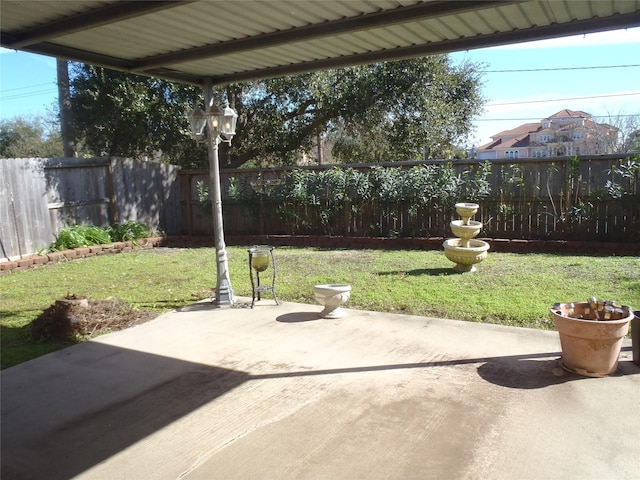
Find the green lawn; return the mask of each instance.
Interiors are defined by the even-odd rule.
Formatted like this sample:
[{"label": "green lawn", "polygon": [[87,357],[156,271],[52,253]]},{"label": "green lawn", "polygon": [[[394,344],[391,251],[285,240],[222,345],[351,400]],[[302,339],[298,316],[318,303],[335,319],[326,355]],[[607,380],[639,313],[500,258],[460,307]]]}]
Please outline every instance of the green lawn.
[{"label": "green lawn", "polygon": [[[554,328],[548,309],[554,302],[583,301],[592,296],[640,309],[640,257],[600,257],[535,254],[490,253],[475,273],[456,273],[442,251],[321,250],[281,247],[274,251],[277,269],[276,291],[280,300],[314,304],[313,285],[323,283],[350,283],[353,288],[349,308],[449,318],[546,329]],[[94,257],[1,276],[0,281],[0,301],[2,362],[4,368],[61,348],[69,344],[42,342],[35,343],[30,338],[29,324],[57,299],[69,294],[85,296],[92,300],[121,299],[140,309],[149,309],[161,313],[208,297],[215,284],[215,250],[211,248],[158,248],[123,254]],[[230,275],[236,296],[251,296],[247,248],[231,246],[228,250]]]}]

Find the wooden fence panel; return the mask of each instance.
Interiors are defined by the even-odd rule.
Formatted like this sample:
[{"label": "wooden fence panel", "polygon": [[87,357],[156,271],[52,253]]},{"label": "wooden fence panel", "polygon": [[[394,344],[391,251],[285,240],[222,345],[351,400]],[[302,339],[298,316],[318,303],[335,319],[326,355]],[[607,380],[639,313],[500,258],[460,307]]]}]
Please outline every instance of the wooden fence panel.
[{"label": "wooden fence panel", "polygon": [[68,225],[81,224],[105,226],[115,222],[138,221],[169,234],[178,234],[182,232],[182,210],[180,206],[180,184],[178,180],[178,166],[122,159],[95,158],[87,159],[68,159],[0,159],[0,259],[16,258],[35,253],[49,246],[55,239],[56,233]]},{"label": "wooden fence panel", "polygon": [[42,161],[45,166],[48,207],[51,212],[51,229],[56,233],[70,224],[105,226],[112,223],[109,213],[111,199],[107,189],[109,163],[109,159],[104,158],[96,159],[47,159]]},{"label": "wooden fence panel", "polygon": [[209,172],[197,171],[199,172],[180,172],[181,197],[180,202],[185,220],[183,223],[183,233],[190,235],[213,235],[213,217],[212,208],[206,202],[202,202],[199,196],[199,189],[204,188],[209,189]]},{"label": "wooden fence panel", "polygon": [[50,220],[46,200],[46,180],[42,163],[36,159],[1,159],[0,164],[0,257],[8,258],[33,253],[50,244],[53,239],[50,228]]},{"label": "wooden fence panel", "polygon": [[152,162],[144,162],[128,159],[112,159],[111,163],[113,191],[116,209],[115,217],[111,222],[137,221],[156,229],[160,229],[169,234],[176,234],[182,231],[182,210],[180,206],[180,183],[178,179],[178,167],[171,165]]}]

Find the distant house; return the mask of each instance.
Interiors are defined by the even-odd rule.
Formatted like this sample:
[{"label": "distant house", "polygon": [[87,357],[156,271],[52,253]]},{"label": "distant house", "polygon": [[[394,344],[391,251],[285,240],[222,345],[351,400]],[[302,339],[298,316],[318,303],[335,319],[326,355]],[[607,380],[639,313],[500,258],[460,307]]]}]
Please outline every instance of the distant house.
[{"label": "distant house", "polygon": [[591,155],[615,153],[615,148],[617,136],[617,129],[609,125],[595,122],[590,114],[582,111],[575,111],[564,109],[536,123],[527,123],[510,130],[503,131],[492,136],[492,141],[475,149],[477,159],[532,158],[583,155]]}]

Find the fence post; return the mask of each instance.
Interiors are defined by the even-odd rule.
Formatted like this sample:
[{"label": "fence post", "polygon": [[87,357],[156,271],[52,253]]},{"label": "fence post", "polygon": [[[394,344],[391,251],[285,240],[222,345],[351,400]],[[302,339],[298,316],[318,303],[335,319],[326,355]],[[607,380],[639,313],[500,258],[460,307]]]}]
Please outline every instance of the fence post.
[{"label": "fence post", "polygon": [[186,192],[185,201],[187,213],[187,233],[189,236],[192,235],[193,225],[193,218],[192,195],[192,179],[193,175],[190,173],[186,173]]},{"label": "fence post", "polygon": [[116,201],[114,184],[112,158],[109,158],[107,165],[107,192],[109,199],[109,221],[111,225],[118,223],[118,218],[116,206]]}]

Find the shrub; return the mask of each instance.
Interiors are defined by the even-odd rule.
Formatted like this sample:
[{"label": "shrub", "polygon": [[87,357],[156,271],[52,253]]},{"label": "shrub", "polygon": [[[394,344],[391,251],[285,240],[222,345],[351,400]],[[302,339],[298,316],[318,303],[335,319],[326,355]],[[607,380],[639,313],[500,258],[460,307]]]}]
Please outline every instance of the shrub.
[{"label": "shrub", "polygon": [[102,228],[95,226],[75,225],[64,228],[58,234],[56,240],[48,249],[55,251],[112,243],[110,242],[133,241],[151,236],[155,233],[148,226],[136,221],[128,221],[122,224],[114,224],[106,228]]},{"label": "shrub", "polygon": [[92,245],[97,245],[111,242],[111,237],[105,230],[94,226],[84,226],[74,225],[61,230],[58,234],[56,240],[50,247],[53,250],[61,250],[85,247]]},{"label": "shrub", "polygon": [[[366,170],[358,171],[352,168],[335,167],[325,170],[296,169],[282,173],[277,182],[264,181],[260,178],[249,184],[241,179],[231,177],[229,195],[232,199],[249,205],[257,200],[274,205],[278,215],[292,233],[304,233],[312,230],[319,224],[324,234],[330,235],[344,233],[357,228],[366,235],[371,229],[382,231],[388,228],[388,234],[399,234],[389,225],[385,224],[384,218],[390,219],[393,224],[398,220],[398,212],[404,208],[414,218],[422,211],[438,211],[447,216],[457,200],[478,201],[488,196],[491,192],[490,178],[491,164],[486,162],[457,173],[452,164],[421,165],[410,168],[373,166]],[[365,218],[376,218],[376,224],[366,224]],[[254,208],[249,210],[256,216],[262,213],[261,209]],[[403,228],[410,230],[412,222],[408,222]],[[343,225],[343,230],[336,231],[336,225]]]},{"label": "shrub", "polygon": [[134,221],[128,221],[122,224],[115,224],[108,227],[106,229],[111,238],[111,241],[119,242],[126,241],[134,241],[138,239],[152,236],[152,232],[150,228],[140,222]]}]

